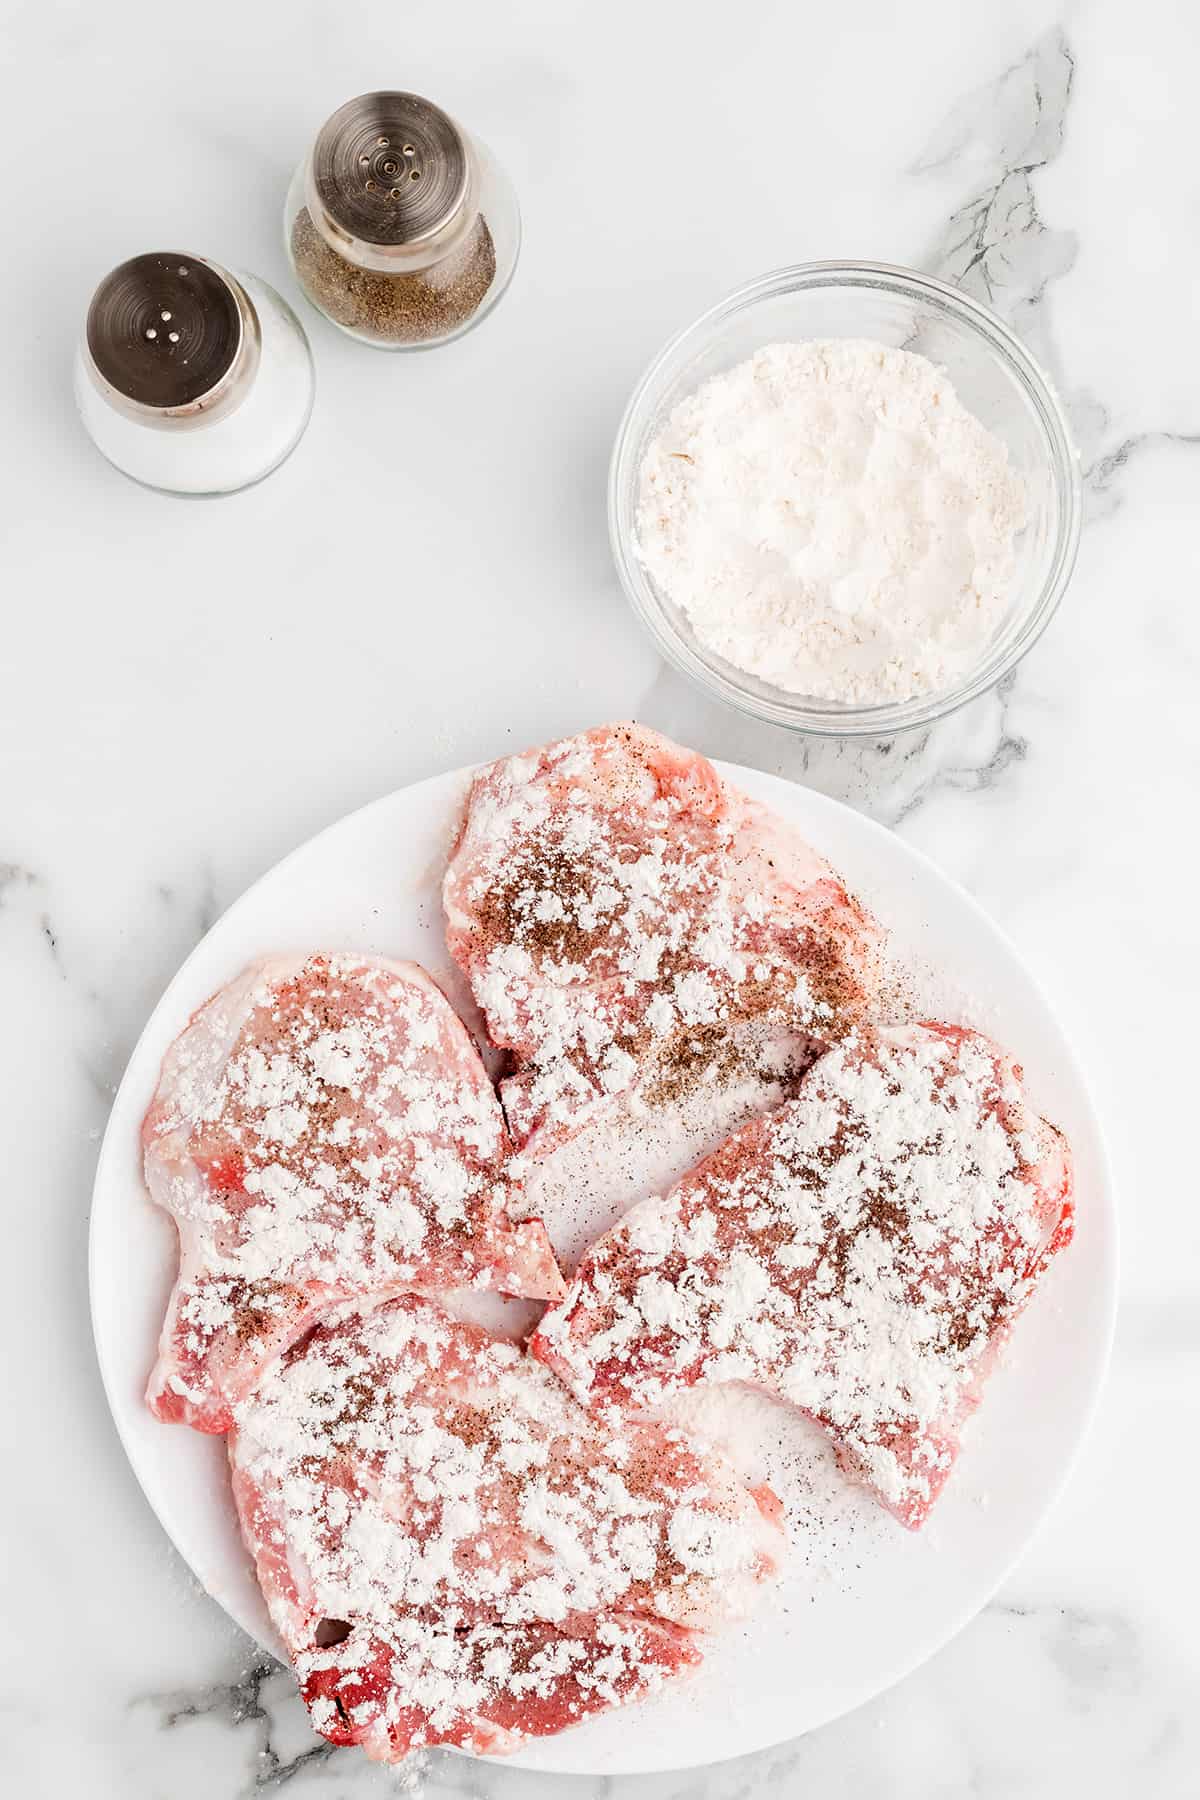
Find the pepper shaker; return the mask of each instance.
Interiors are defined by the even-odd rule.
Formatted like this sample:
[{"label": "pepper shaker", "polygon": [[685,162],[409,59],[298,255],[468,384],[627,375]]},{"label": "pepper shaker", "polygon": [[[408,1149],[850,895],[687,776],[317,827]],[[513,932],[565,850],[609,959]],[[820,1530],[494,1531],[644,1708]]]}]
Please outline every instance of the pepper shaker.
[{"label": "pepper shaker", "polygon": [[520,246],[520,215],[512,187],[486,148],[433,103],[409,92],[379,91],[348,101],[326,122],[293,179],[285,208],[285,243],[296,279],[310,300],[332,323],[361,342],[388,349],[424,348],[450,341],[478,323],[502,296],[513,274]]},{"label": "pepper shaker", "polygon": [[313,360],[300,321],[273,288],[253,275],[231,273],[214,262],[187,253],[165,252],[139,255],[109,272],[93,295],[75,362],[75,395],[81,417],[96,446],[118,469],[145,485],[179,495],[213,495],[234,492],[265,477],[291,453],[308,423],[314,392]]}]

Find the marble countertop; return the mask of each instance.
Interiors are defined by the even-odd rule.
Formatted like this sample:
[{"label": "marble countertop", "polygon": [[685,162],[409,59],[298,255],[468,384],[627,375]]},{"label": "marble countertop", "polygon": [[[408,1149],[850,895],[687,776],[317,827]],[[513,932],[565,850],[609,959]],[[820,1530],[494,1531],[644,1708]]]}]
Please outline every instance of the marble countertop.
[{"label": "marble countertop", "polygon": [[[22,1800],[329,1800],[403,1792],[503,1800],[745,1800],[754,1796],[1194,1796],[1200,1755],[1193,1421],[1200,1364],[1200,1232],[1192,1158],[1169,1122],[1194,1114],[1196,818],[1200,432],[1196,157],[1178,71],[1196,63],[1200,25],[1182,6],[1125,4],[964,6],[951,0],[841,8],[513,4],[211,4],[202,16],[119,1],[89,10],[50,1],[11,9],[0,28],[10,259],[0,295],[9,358],[0,434],[5,475],[0,733],[0,1024],[6,1217],[0,1333],[7,1372],[1,1785]],[[314,1739],[291,1688],[193,1584],[142,1498],[113,1434],[91,1351],[85,1259],[91,1174],[114,1087],[154,1000],[213,916],[296,842],[363,801],[428,774],[618,715],[635,715],[709,752],[789,775],[858,806],[924,849],[983,902],[1017,942],[1078,1042],[1111,1138],[1123,1209],[1123,1291],[1114,1362],[1098,1421],[1067,1493],[993,1604],[930,1664],[857,1714],[770,1753],[703,1772],[605,1783],[547,1778],[435,1756],[397,1776]],[[719,709],[662,666],[620,596],[606,542],[602,483],[617,419],[634,378],[667,334],[744,278],[787,261],[841,255],[912,263],[958,280],[1008,316],[1051,370],[1072,413],[1086,475],[1088,519],[1076,578],[1057,621],[1007,686],[929,733],[845,748],[791,737]],[[314,125],[345,96],[389,82],[431,92],[480,131],[514,173],[528,233],[514,288],[488,324],[450,349],[413,359],[372,356],[306,313],[318,367],[318,406],[306,441],[278,476],[231,500],[189,506],[140,491],[107,468],[76,426],[70,390],[71,348],[92,283],[118,259],[167,242],[258,271],[290,294],[279,229],[286,178]]]}]

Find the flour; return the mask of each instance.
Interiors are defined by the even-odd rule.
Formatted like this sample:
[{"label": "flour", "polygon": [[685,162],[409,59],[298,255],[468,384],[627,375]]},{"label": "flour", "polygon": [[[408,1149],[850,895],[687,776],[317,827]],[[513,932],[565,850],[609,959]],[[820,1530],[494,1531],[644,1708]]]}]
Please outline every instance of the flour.
[{"label": "flour", "polygon": [[231,1447],[235,1497],[274,1622],[292,1655],[313,1723],[335,1742],[363,1742],[371,1754],[392,1761],[413,1746],[448,1741],[492,1753],[655,1690],[667,1676],[700,1660],[699,1632],[748,1610],[761,1583],[774,1573],[783,1541],[775,1497],[746,1487],[731,1464],[672,1425],[588,1417],[547,1369],[413,1295],[361,1313],[351,1305],[332,1313],[239,1404]]},{"label": "flour", "polygon": [[706,383],[677,406],[642,461],[637,531],[639,559],[666,596],[684,611],[701,643],[740,669],[780,688],[819,700],[862,705],[901,700],[946,688],[970,672],[1002,622],[1015,575],[1014,541],[1026,518],[1025,489],[1002,444],[962,405],[942,370],[917,354],[850,339],[773,345]]},{"label": "flour", "polygon": [[612,1115],[622,1097],[638,1089],[651,1107],[672,1108],[700,1085],[726,1078],[733,1062],[765,1061],[773,1077],[788,1061],[802,1067],[816,1043],[837,1038],[862,1014],[872,982],[878,932],[824,860],[794,832],[721,780],[709,762],[640,726],[615,724],[492,765],[477,777],[444,888],[449,948],[470,981],[493,1043],[510,1052],[516,1065],[500,1086],[506,1117],[517,1146],[540,1157],[584,1125]]},{"label": "flour", "polygon": [[251,1384],[260,1365],[302,1333],[317,1311],[339,1298],[398,1289],[486,1289],[545,1297],[561,1292],[561,1279],[540,1225],[510,1221],[508,1206],[517,1196],[500,1107],[474,1044],[437,986],[415,965],[349,955],[271,958],[254,965],[207,1002],[171,1047],[143,1130],[150,1195],[178,1222],[181,1246],[180,1268],[151,1385],[151,1405],[160,1415],[226,1429],[231,1398]]},{"label": "flour", "polygon": [[996,1350],[1054,1253],[1070,1238],[1070,1161],[1054,1130],[1027,1107],[1016,1069],[993,1044],[962,1027],[891,1028],[828,1052],[806,1077],[796,1098],[749,1124],[670,1191],[645,1199],[587,1253],[565,1303],[543,1319],[531,1346],[589,1403],[658,1408],[696,1380],[751,1383],[825,1425],[843,1462],[907,1525],[920,1525],[944,1483],[958,1449],[958,1435]]}]

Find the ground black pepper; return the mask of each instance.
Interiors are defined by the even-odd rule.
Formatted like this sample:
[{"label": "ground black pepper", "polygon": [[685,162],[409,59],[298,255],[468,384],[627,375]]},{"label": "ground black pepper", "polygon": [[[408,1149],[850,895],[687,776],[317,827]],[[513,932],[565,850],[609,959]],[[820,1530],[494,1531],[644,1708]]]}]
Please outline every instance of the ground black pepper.
[{"label": "ground black pepper", "polygon": [[392,275],[360,268],[334,251],[316,229],[307,208],[301,208],[294,221],[290,240],[295,273],[315,304],[337,323],[364,336],[397,343],[416,343],[442,338],[466,323],[480,307],[492,285],[496,272],[495,246],[486,222],[481,215],[465,243],[425,271]]}]

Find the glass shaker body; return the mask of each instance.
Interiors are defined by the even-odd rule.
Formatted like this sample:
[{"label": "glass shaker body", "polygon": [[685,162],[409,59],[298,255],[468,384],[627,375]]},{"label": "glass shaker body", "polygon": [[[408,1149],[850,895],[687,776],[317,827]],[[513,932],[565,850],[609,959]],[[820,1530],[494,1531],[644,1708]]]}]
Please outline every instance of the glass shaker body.
[{"label": "glass shaker body", "polygon": [[329,119],[293,177],[284,210],[285,247],[297,282],[318,310],[347,335],[380,349],[427,349],[457,338],[482,320],[502,296],[515,272],[521,236],[519,208],[510,182],[486,147],[428,101],[407,93],[379,92],[349,102]]},{"label": "glass shaker body", "polygon": [[172,494],[195,497],[232,493],[263,479],[289,456],[306,429],[315,393],[312,358],[302,325],[280,295],[263,280],[185,253],[169,252],[137,257],[115,269],[96,289],[75,357],[75,397],[83,423],[97,448],[115,467],[143,485]]}]

